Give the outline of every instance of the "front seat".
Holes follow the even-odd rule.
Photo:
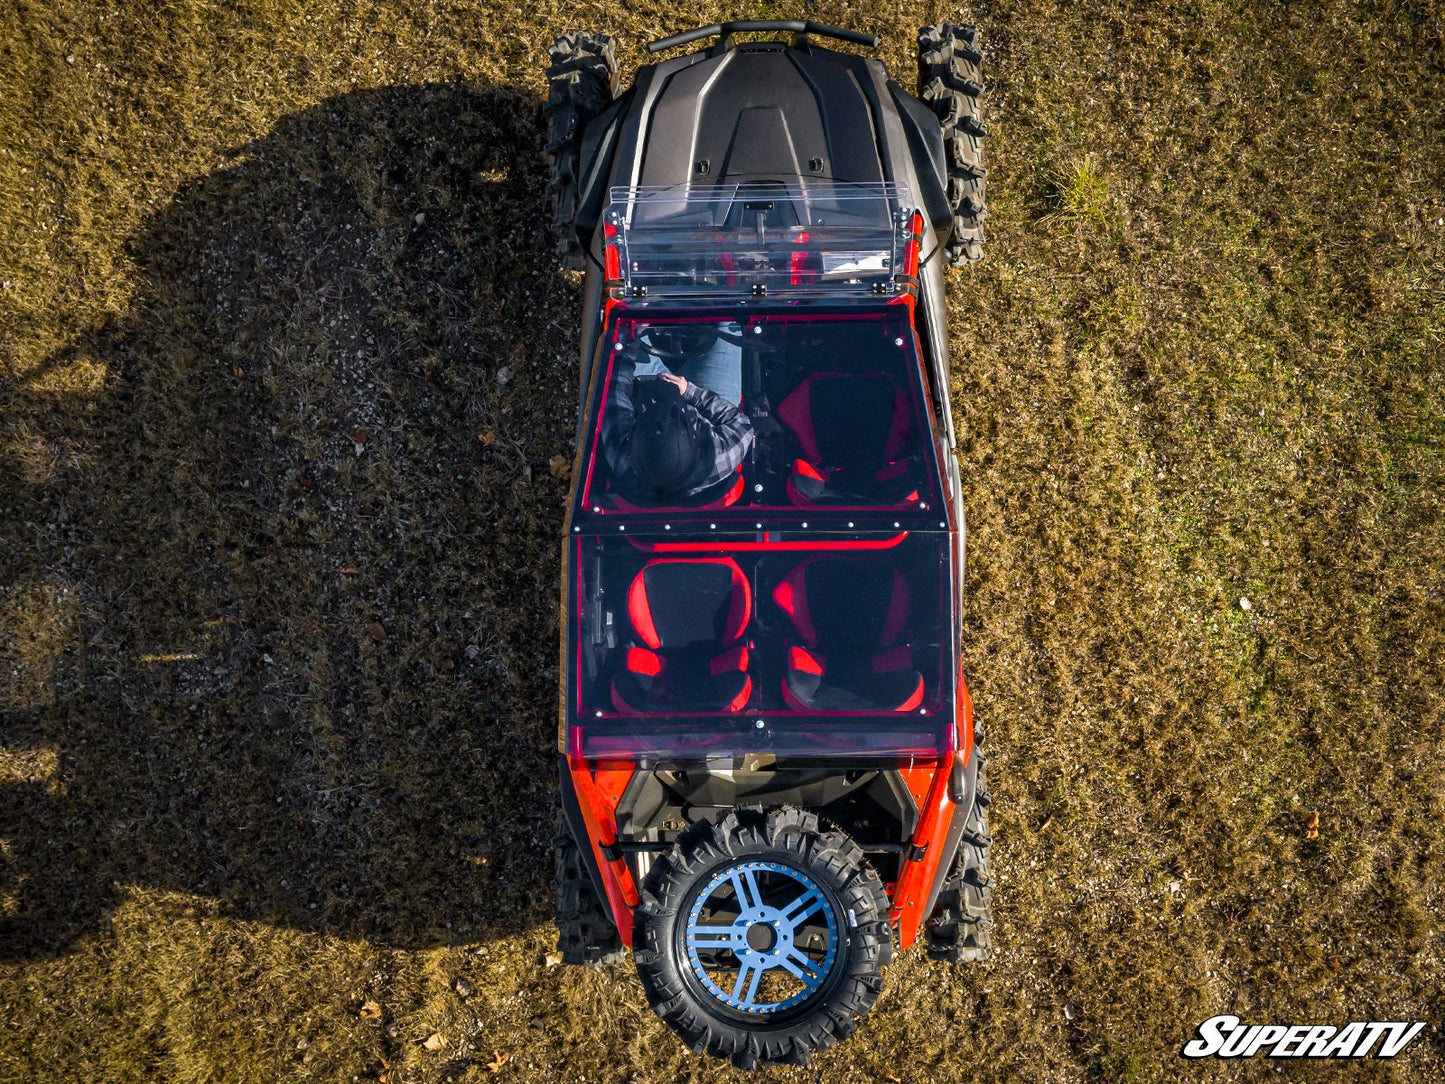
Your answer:
[[[906,390],[896,378],[883,372],[851,374],[818,373],[808,377],[782,400],[776,411],[777,418],[795,437],[800,453],[787,484],[788,496],[797,507],[849,504],[903,505],[919,501],[916,461],[903,456],[913,425],[913,410]]]

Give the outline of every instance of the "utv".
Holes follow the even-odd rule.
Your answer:
[[[818,37],[876,47],[873,36],[802,22],[732,22],[652,42],[653,53],[712,36],[707,49],[644,67],[621,95],[610,37],[563,34],[550,52],[547,148],[564,258],[585,271],[579,433],[562,560],[556,918],[564,961],[592,965],[619,961],[630,947],[651,1005],[693,1047],[749,1068],[761,1063],[799,1063],[850,1034],[877,997],[891,953],[923,937],[933,958],[959,962],[986,958],[990,925],[985,765],[959,658],[965,532],[952,419],[942,265],[979,258],[984,211],[979,37],[973,27],[942,24],[919,32],[919,97],[894,85],[880,61],[819,47]],[[752,435],[710,484],[662,499],[629,483],[615,454],[619,427],[637,422],[627,398],[647,374],[722,374],[715,392]],[[741,32],[791,33],[790,41],[736,41]]]

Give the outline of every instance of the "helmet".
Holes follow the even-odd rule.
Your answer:
[[[639,484],[659,495],[675,494],[685,488],[697,465],[698,456],[697,439],[688,409],[675,385],[658,378],[639,378],[634,396],[635,419],[630,445],[631,471]]]

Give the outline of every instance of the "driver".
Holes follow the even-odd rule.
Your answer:
[[[749,453],[755,438],[750,420],[736,405],[716,393],[666,370],[655,376],[637,372],[645,366],[619,365],[607,408],[608,423],[602,436],[602,451],[612,471],[614,483],[622,492],[650,502],[683,501],[700,496],[733,475]]]

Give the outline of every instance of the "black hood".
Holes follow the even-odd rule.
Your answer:
[[[876,182],[884,179],[875,138],[872,105],[873,86],[866,70],[867,58],[825,50],[803,51],[772,43],[745,44],[661,77],[663,84],[652,109],[639,184],[675,184],[680,176],[702,183],[787,179],[802,176],[853,182]]]

